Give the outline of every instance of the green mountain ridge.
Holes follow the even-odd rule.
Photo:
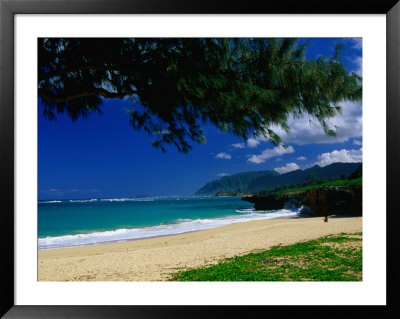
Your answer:
[[[235,193],[254,192],[264,189],[274,188],[279,186],[303,183],[310,180],[328,180],[341,178],[350,176],[353,173],[361,166],[361,163],[334,163],[323,167],[316,165],[310,168],[303,170],[300,169],[283,174],[271,170],[261,171],[253,171],[240,173],[229,176],[225,176],[220,179],[209,182],[195,193],[195,195],[215,195],[219,193],[226,193],[231,192]]]
[[[214,195],[220,192],[226,192],[231,191],[235,192],[247,190],[250,183],[255,180],[265,176],[275,176],[280,175],[277,171],[267,170],[265,171],[252,171],[239,173],[229,176],[225,176],[217,180],[210,181],[196,192],[195,195]]]

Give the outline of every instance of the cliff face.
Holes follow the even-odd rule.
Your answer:
[[[336,214],[345,215],[353,215],[362,216],[362,187],[354,185],[352,186],[344,186],[326,187],[308,190],[302,193],[277,194],[273,194],[254,196],[246,196],[241,199],[255,204],[255,210],[271,210],[304,206],[301,214],[319,216],[324,216]]]
[[[289,194],[269,194],[267,195],[260,195],[246,196],[242,198],[244,200],[254,204],[255,210],[275,210],[285,208],[300,207],[301,203],[297,195]]]
[[[355,215],[362,216],[362,187],[358,186],[346,187],[341,187],[333,187],[310,190],[306,191],[302,196],[301,200],[302,204],[311,208],[315,212],[317,216],[325,216],[334,214],[347,215]]]

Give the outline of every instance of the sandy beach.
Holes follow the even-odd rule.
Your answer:
[[[330,234],[335,234],[343,232],[353,233],[362,231],[362,217],[330,217],[328,223],[323,222],[323,217],[312,218],[275,219],[238,223],[211,229],[177,235],[91,246],[50,250],[43,250],[38,252],[38,281],[160,281],[167,280],[170,274],[181,269],[217,263],[221,259],[245,254],[253,251],[264,250],[277,245],[286,245],[318,238]]]

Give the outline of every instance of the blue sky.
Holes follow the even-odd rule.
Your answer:
[[[324,166],[334,162],[360,162],[362,157],[362,103],[342,102],[343,114],[329,121],[331,126],[338,126],[338,136],[334,138],[325,135],[321,127],[316,123],[310,123],[309,118],[289,119],[291,133],[287,134],[277,129],[288,148],[276,147],[262,139],[250,138],[247,143],[232,135],[220,132],[214,127],[208,124],[204,128],[207,144],[193,144],[193,150],[186,154],[182,154],[172,147],[167,147],[167,152],[163,153],[151,146],[152,138],[142,131],[133,130],[129,124],[129,118],[125,111],[130,108],[131,102],[127,100],[109,99],[104,101],[102,114],[93,113],[86,119],[79,119],[74,123],[66,114],[59,114],[56,120],[50,121],[42,115],[43,109],[39,102],[38,115],[38,177],[39,199],[108,198],[117,198],[138,196],[191,195],[208,181],[239,172],[274,169],[281,173],[300,168],[303,169],[316,164]],[[315,58],[321,55],[331,55],[338,40],[344,45],[341,58],[347,70],[362,75],[361,63],[362,59],[361,39],[325,39],[311,39],[307,52],[307,58]]]

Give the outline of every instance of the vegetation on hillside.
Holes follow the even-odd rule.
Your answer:
[[[361,177],[361,163],[334,163],[323,167],[316,165],[308,169],[294,171],[284,174],[280,174],[275,171],[264,171],[246,172],[223,177],[217,180],[209,182],[197,191],[195,195],[235,196],[255,194],[266,194],[279,191],[290,188],[295,188],[326,183],[332,181],[348,178]]]
[[[226,259],[215,265],[180,271],[171,275],[171,280],[176,281],[362,281],[362,233],[342,233],[338,235],[331,235],[318,239],[286,246],[277,246],[265,251],[251,253],[246,255]]]
[[[266,176],[277,176],[280,174],[278,172],[270,170],[264,171],[253,171],[240,173],[229,176],[225,176],[217,180],[211,181],[205,185],[196,192],[196,195],[205,195],[228,196],[233,196],[237,195],[246,194],[249,184],[253,181],[261,177]]]
[[[342,179],[346,178],[355,171],[357,167],[359,167],[360,163],[340,163],[338,162],[322,167],[315,165],[307,169],[301,170],[302,169],[295,170],[285,174],[270,178],[265,176],[257,179],[250,183],[247,190],[253,193],[265,189],[269,189],[281,186],[293,184],[294,185],[305,183],[305,182],[314,183],[320,180],[323,180],[327,181],[337,179]]]
[[[362,186],[362,176],[354,179],[340,179],[328,181],[322,180],[316,181],[313,183],[306,182],[301,184],[293,185],[286,185],[272,189],[262,190],[253,195],[263,195],[275,193],[279,194],[280,193],[301,193],[311,189],[323,188],[323,187],[346,186],[354,186],[352,185]]]

